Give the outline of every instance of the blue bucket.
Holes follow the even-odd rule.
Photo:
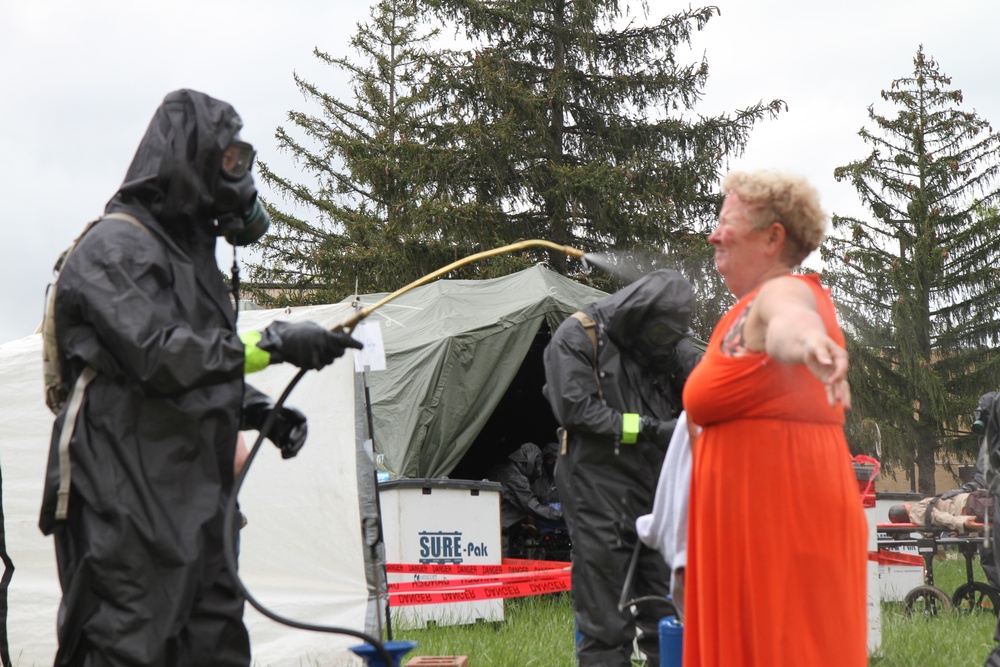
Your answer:
[[[683,626],[675,615],[662,618],[659,625],[660,667],[682,667],[682,651]]]
[[[417,646],[417,641],[387,641],[382,644],[386,650],[393,659],[393,665],[385,665],[384,661],[379,654],[371,644],[365,644],[348,648],[363,659],[368,667],[399,667],[403,656]]]

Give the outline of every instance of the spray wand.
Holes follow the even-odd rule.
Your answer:
[[[364,633],[348,628],[310,624],[283,617],[267,608],[253,597],[239,578],[234,544],[235,534],[233,530],[238,493],[252,462],[265,438],[270,431],[281,408],[294,388],[306,373],[307,369],[300,369],[283,391],[260,429],[259,434],[240,473],[235,479],[232,491],[228,499],[225,517],[224,549],[228,570],[233,580],[248,602],[262,614],[270,619],[287,626],[310,631],[349,635],[359,638],[372,646],[386,666],[394,665],[395,661],[381,641]],[[364,319],[377,309],[411,290],[459,268],[479,260],[532,247],[544,247],[581,260],[586,266],[585,251],[545,240],[533,239],[518,242],[467,256],[422,277],[388,295],[371,306],[362,308],[346,321],[336,327],[350,333]]]

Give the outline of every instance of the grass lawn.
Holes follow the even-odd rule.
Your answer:
[[[403,661],[404,666],[414,656],[466,655],[469,659],[469,667],[574,667],[574,626],[569,594],[507,600],[504,622],[456,626],[434,626],[421,630],[394,631],[394,640],[414,640],[419,644]],[[953,614],[927,618],[905,616],[901,603],[884,603],[882,622],[882,654],[871,658],[871,667],[980,667],[993,646],[993,634],[997,619],[989,612]],[[935,561],[935,584],[950,594],[966,580],[964,559],[951,557]],[[817,604],[816,621],[823,622],[823,607]],[[976,581],[986,581],[980,567],[976,564]]]

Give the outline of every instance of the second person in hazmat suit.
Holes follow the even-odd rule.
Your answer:
[[[974,415],[973,431],[980,435],[980,448],[977,463],[977,472],[972,482],[959,491],[973,491],[984,488],[993,496],[988,519],[989,537],[988,543],[984,544],[980,559],[984,571],[991,585],[995,586],[998,578],[998,560],[997,555],[1000,551],[1000,393],[993,390],[980,396]],[[1000,667],[1000,619],[994,631],[994,646],[984,662],[985,667]]]
[[[244,596],[227,570],[223,548],[224,532],[238,529],[225,523],[225,508],[234,483],[234,456],[240,429],[259,429],[274,407],[269,398],[244,383],[244,374],[281,360],[310,369],[323,367],[359,343],[343,332],[330,332],[314,323],[275,322],[266,331],[237,335],[235,311],[215,258],[216,239],[223,235],[237,246],[257,240],[269,226],[250,173],[254,150],[238,136],[243,122],[230,105],[195,91],[181,90],[167,95],[148,127],[118,192],[108,202],[104,217],[88,229],[65,260],[54,297],[58,361],[69,397],[55,419],[40,517],[40,530],[54,537],[62,596],[56,626],[59,645],[55,665],[154,667],[245,667],[250,664],[249,638],[242,619]],[[304,414],[282,407],[269,436],[288,458],[298,452],[307,434]]]
[[[657,270],[606,298],[587,306],[559,326],[544,354],[546,381],[544,392],[562,429],[562,450],[555,471],[560,501],[573,545],[572,590],[575,619],[582,637],[576,646],[580,666],[629,667],[634,636],[650,664],[659,664],[658,621],[664,613],[664,605],[639,604],[635,618],[629,609],[617,609],[636,542],[635,518],[650,512],[662,462],[679,413],[684,382],[701,357],[688,332],[695,299],[689,282],[677,271]],[[630,597],[667,596],[671,574],[659,553],[642,547]]]
[[[502,467],[497,476],[502,486],[501,501],[501,511],[504,554],[507,558],[521,555],[518,546],[523,540],[525,531],[533,531],[534,537],[538,537],[537,521],[559,522],[562,518],[562,512],[541,499],[535,487],[544,477],[541,449],[535,444],[527,441],[509,455],[507,463]]]

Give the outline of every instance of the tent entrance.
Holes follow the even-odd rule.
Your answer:
[[[547,442],[554,442],[558,425],[542,392],[545,381],[543,353],[551,338],[551,331],[548,325],[543,321],[513,380],[482,430],[464,456],[448,476],[453,479],[479,480],[488,478],[491,468],[505,462],[508,456],[526,442],[533,442],[542,449]]]

